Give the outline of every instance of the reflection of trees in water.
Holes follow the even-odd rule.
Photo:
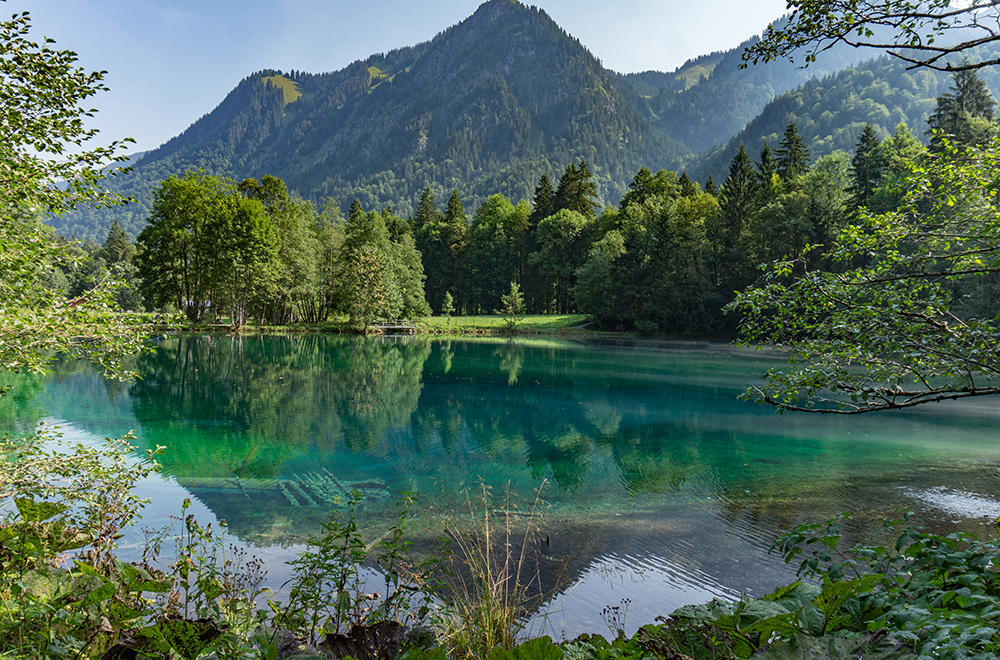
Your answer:
[[[620,471],[620,479],[625,490],[631,494],[644,493],[663,493],[677,491],[687,483],[692,476],[703,474],[708,468],[699,451],[701,433],[683,425],[649,425],[629,426],[610,437],[604,436],[599,443],[609,448]]]
[[[446,395],[423,402],[413,419],[414,435],[427,444],[436,436],[450,455],[458,449],[464,431],[486,457],[523,456],[533,480],[549,477],[565,492],[577,492],[586,482],[596,452],[608,451],[619,471],[621,483],[629,493],[670,491],[680,487],[693,472],[705,472],[705,465],[697,449],[701,435],[687,424],[674,425],[651,421],[661,407],[635,405],[634,390],[606,389],[606,372],[581,379],[565,352],[508,342],[500,345],[448,344],[436,345],[426,372],[426,378],[449,387]]]
[[[499,366],[500,370],[508,375],[507,385],[515,385],[518,381],[518,377],[522,371],[524,359],[524,351],[522,346],[510,340],[507,345],[501,349],[497,349],[495,354],[501,357]]]
[[[10,385],[10,390],[6,396],[0,396],[0,431],[22,435],[31,433],[42,418],[51,417],[72,421],[73,425],[99,436],[119,436],[132,429],[128,421],[122,425],[108,424],[108,420],[117,418],[118,408],[125,408],[128,404],[125,398],[129,385],[122,381],[105,378],[101,368],[88,362],[60,356],[52,363],[52,375],[0,373],[0,389]]]
[[[159,431],[155,438],[144,432],[145,443],[169,446],[162,460],[165,472],[186,477],[232,477],[264,479],[277,477],[286,463],[314,447],[329,453],[342,444],[353,450],[373,450],[388,428],[406,424],[419,399],[422,367],[430,349],[423,343],[389,344],[379,340],[311,335],[287,337],[182,338],[140,358],[138,368],[144,377],[130,389],[136,418]]]
[[[413,341],[398,343],[386,343],[377,337],[364,340],[349,342],[332,355],[338,361],[331,372],[335,377],[325,379],[324,388],[339,412],[344,428],[344,439],[347,446],[354,451],[378,451],[389,428],[408,426],[411,416],[417,409],[421,390],[424,364],[431,352],[430,346],[425,342]]]
[[[39,422],[46,414],[38,399],[45,389],[45,376],[37,374],[19,374],[3,371],[0,375],[0,392],[6,391],[5,395],[0,395],[0,435],[7,433],[14,435],[27,435],[33,432]]]

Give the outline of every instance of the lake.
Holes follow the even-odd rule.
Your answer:
[[[23,430],[41,421],[56,424],[67,441],[91,443],[135,429],[141,449],[165,445],[161,474],[140,484],[141,494],[152,499],[142,523],[156,529],[178,513],[185,496],[202,522],[225,519],[232,536],[267,562],[273,587],[288,577],[284,564],[353,489],[365,495],[361,521],[376,530],[395,514],[393,503],[402,491],[416,494],[414,533],[439,533],[439,515],[485,484],[497,496],[528,502],[541,487],[544,500],[540,522],[545,558],[566,568],[539,628],[556,637],[607,631],[600,610],[628,601],[628,632],[686,603],[763,594],[794,579],[794,571],[767,550],[776,536],[800,522],[823,521],[843,511],[853,513],[846,535],[859,540],[878,532],[880,519],[904,507],[916,512],[915,522],[939,531],[966,530],[987,537],[1000,513],[1000,409],[994,399],[935,405],[909,412],[846,417],[785,413],[738,399],[741,392],[780,360],[766,354],[710,344],[615,340],[365,338],[327,335],[291,336],[190,336],[169,338],[135,363],[141,378],[130,385],[107,381],[90,365],[60,361],[53,377],[4,376],[17,390],[0,401],[0,422],[9,430]],[[138,534],[131,535],[126,550],[138,547]]]

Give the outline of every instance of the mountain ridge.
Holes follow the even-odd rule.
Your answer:
[[[153,190],[167,177],[192,169],[239,179],[269,174],[283,178],[291,191],[320,205],[332,197],[345,209],[355,197],[368,209],[390,207],[403,216],[411,214],[425,185],[441,200],[455,189],[470,210],[494,192],[529,201],[540,174],[557,179],[567,163],[586,160],[594,173],[603,203],[615,204],[639,168],[680,170],[689,165],[696,179],[719,170],[709,156],[720,152],[775,99],[819,75],[857,62],[864,54],[850,49],[835,49],[805,71],[786,61],[739,70],[740,55],[752,37],[736,48],[692,58],[671,73],[651,71],[624,75],[609,70],[582,44],[553,21],[543,10],[512,0],[489,0],[464,20],[438,33],[432,40],[359,59],[337,71],[318,74],[264,70],[248,75],[213,109],[184,131],[136,161],[133,173],[115,178],[114,187],[139,202],[108,211],[82,210],[51,222],[62,234],[101,240],[114,219],[134,237],[145,223]]]
[[[345,208],[355,196],[369,209],[391,205],[404,215],[412,211],[416,196],[428,184],[442,197],[455,187],[470,206],[498,191],[512,198],[528,198],[540,174],[557,177],[568,161],[588,160],[606,199],[620,197],[633,173],[644,166],[663,168],[689,154],[682,145],[658,132],[636,106],[635,90],[605,69],[596,57],[541,10],[512,0],[489,0],[465,20],[445,30],[430,41],[357,60],[341,70],[321,75],[270,70],[253,73],[238,84],[217,107],[135,164],[135,171],[115,183],[124,193],[135,195],[141,202],[97,217],[81,212],[63,222],[59,230],[68,235],[98,221],[108,226],[113,217],[133,236],[141,227],[151,193],[160,180],[191,168],[238,179],[271,174],[283,178],[291,190],[317,203],[332,196]],[[302,95],[286,105],[284,90],[265,81],[281,74],[298,85]]]

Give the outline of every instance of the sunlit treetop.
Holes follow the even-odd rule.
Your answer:
[[[113,142],[106,146],[90,146],[99,131],[87,127],[86,122],[96,111],[84,105],[93,96],[108,89],[103,83],[105,71],[89,72],[77,66],[77,54],[68,50],[57,50],[49,39],[40,44],[27,37],[32,23],[27,11],[0,23],[0,177],[0,208],[26,208],[56,214],[81,204],[107,205],[119,202],[120,198],[102,189],[101,181],[118,170],[108,167],[127,159],[122,151],[129,139]]]

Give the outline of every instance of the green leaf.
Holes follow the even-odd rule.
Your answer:
[[[135,634],[143,639],[142,651],[165,654],[172,650],[186,660],[195,660],[222,631],[215,623],[208,619],[193,620],[180,618],[167,618],[152,626],[142,629]]]
[[[37,502],[30,498],[15,498],[15,504],[18,512],[23,522],[34,523],[43,522],[66,511],[69,507],[66,503],[48,502],[47,501]]]
[[[561,660],[565,652],[546,635],[526,642],[508,651],[498,647],[488,656],[488,660]]]

